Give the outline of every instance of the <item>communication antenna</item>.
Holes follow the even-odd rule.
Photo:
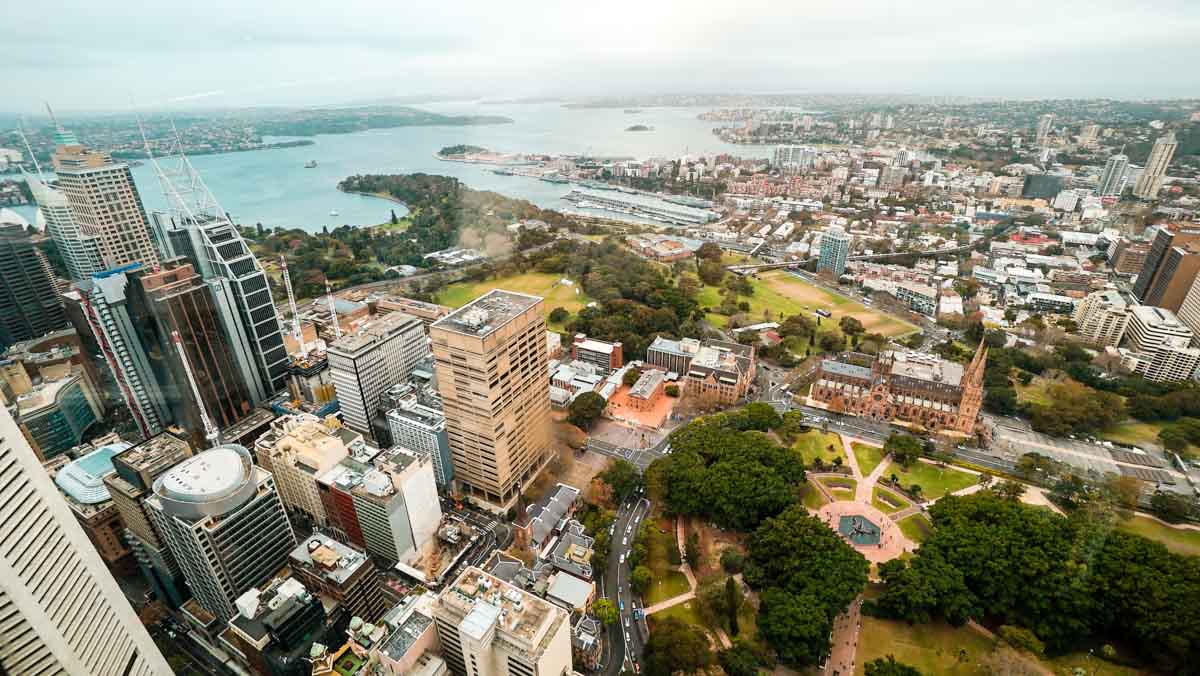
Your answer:
[[[194,398],[198,407],[202,425],[210,448],[220,445],[220,433],[209,417],[202,399],[188,358],[185,351],[179,332],[175,329],[171,335],[182,363]]]
[[[286,259],[283,255],[280,255],[280,259],[286,292],[292,316],[292,329],[293,335],[298,344],[301,354],[306,352],[302,334],[301,325],[292,285],[289,274]]]
[[[328,305],[330,312],[334,331],[335,339],[340,339],[342,332],[337,317],[335,307],[335,298],[328,279],[326,279],[325,282],[327,293]]]

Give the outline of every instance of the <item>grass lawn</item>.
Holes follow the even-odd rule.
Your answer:
[[[1137,676],[1143,673],[1141,670],[1112,663],[1086,653],[1080,652],[1043,660],[1043,664],[1052,670],[1054,674],[1061,676],[1074,676],[1079,669],[1084,673],[1097,676]]]
[[[883,449],[879,447],[857,442],[852,442],[851,447],[860,470],[864,477],[868,475],[882,462],[884,455]]]
[[[992,651],[992,641],[966,627],[955,628],[943,622],[909,626],[906,622],[882,619],[863,615],[856,659],[856,674],[864,674],[866,662],[892,654],[899,661],[912,666],[924,674],[971,675],[982,673],[979,662]]]
[[[540,296],[545,299],[543,307],[547,316],[555,307],[562,307],[573,314],[582,309],[588,300],[577,283],[569,286],[560,283],[561,275],[531,272],[518,275],[486,280],[482,282],[463,282],[449,285],[437,294],[437,301],[442,304],[454,308],[460,307],[494,289],[501,289]]]
[[[876,486],[873,490],[872,501],[872,505],[886,514],[890,514],[902,510],[910,505],[909,501],[897,494],[880,486]]]
[[[842,457],[844,462],[844,448],[840,436],[835,433],[816,430],[811,430],[801,435],[792,446],[794,450],[798,451],[806,465],[811,464],[813,460],[819,458],[827,464],[832,464],[835,457]]]
[[[828,502],[823,493],[809,482],[801,487],[802,497],[802,501],[806,508],[813,510],[817,510]]]
[[[915,483],[921,487],[921,497],[927,500],[935,500],[945,495],[978,483],[978,478],[974,475],[948,467],[942,468],[936,465],[918,461],[907,470],[895,462],[885,470],[885,474],[895,473],[899,477],[901,485],[906,488]]]
[[[836,498],[849,500],[854,498],[857,482],[851,478],[829,477],[822,477],[817,480],[824,484]]]
[[[750,306],[749,315],[754,318],[766,317],[763,311],[769,311],[772,321],[793,314],[806,314],[815,319],[813,313],[817,308],[828,309],[834,316],[821,319],[820,331],[836,326],[841,317],[847,314],[856,318],[864,325],[867,332],[893,336],[906,334],[916,330],[914,325],[871,309],[847,297],[824,290],[796,277],[785,271],[771,271],[761,274],[759,279],[750,279],[754,292],[750,297],[740,297],[738,301],[747,301]],[[717,287],[703,286],[698,294],[697,299],[703,307],[717,308],[721,302],[721,294]],[[711,312],[707,316],[708,320],[718,326],[727,326],[729,317]]]
[[[923,514],[914,514],[899,521],[898,525],[901,531],[907,538],[915,543],[919,544],[925,541],[932,529],[932,524]]]
[[[1161,443],[1158,439],[1159,432],[1170,424],[1166,422],[1153,423],[1130,421],[1109,428],[1097,434],[1098,438],[1139,447],[1150,446],[1161,448]],[[1200,456],[1200,447],[1189,444],[1181,455],[1188,457],[1195,457]]]
[[[1187,529],[1177,529],[1166,526],[1146,517],[1135,516],[1127,520],[1118,521],[1117,528],[1164,544],[1170,550],[1180,554],[1195,556],[1200,556],[1200,531]]]
[[[686,623],[701,626],[703,625],[698,612],[696,600],[689,600],[653,614],[648,617],[651,623],[665,620],[672,617],[680,620]]]
[[[652,582],[644,600],[644,605],[652,605],[685,593],[690,590],[686,577],[674,567],[669,553],[672,549],[678,552],[673,530],[668,527],[666,533],[659,532],[658,528],[651,528],[652,536],[647,544],[647,564],[652,573]],[[662,526],[661,522],[656,520],[653,525]]]

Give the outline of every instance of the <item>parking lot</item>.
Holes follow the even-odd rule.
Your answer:
[[[1107,474],[1119,474],[1133,476],[1149,482],[1161,482],[1168,485],[1183,481],[1182,475],[1171,469],[1164,459],[1155,454],[1126,449],[1112,448],[1084,441],[1051,437],[1005,421],[1000,421],[995,424],[991,452],[1005,457],[1015,463],[1024,454],[1035,452],[1076,468],[1089,477],[1100,478]]]

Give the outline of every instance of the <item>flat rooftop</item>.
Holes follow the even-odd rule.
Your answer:
[[[315,570],[323,577],[337,585],[342,585],[367,562],[367,555],[363,552],[317,532],[303,541],[289,555],[290,560]]]
[[[432,327],[439,328],[461,334],[481,337],[489,335],[532,307],[543,301],[542,297],[497,289],[493,290],[434,323]]]
[[[423,324],[420,319],[401,312],[392,312],[373,319],[366,323],[356,331],[337,340],[327,347],[327,352],[354,353],[367,347],[379,340],[388,338],[403,329],[406,325],[413,324],[423,328]]]
[[[539,641],[545,627],[553,618],[555,606],[477,568],[471,566],[440,595],[439,603],[455,610],[462,616],[461,630],[470,635],[483,634],[495,623],[499,631],[528,645],[534,644]]]

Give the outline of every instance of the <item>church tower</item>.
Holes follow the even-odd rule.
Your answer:
[[[962,396],[953,427],[956,431],[966,434],[972,434],[983,402],[984,392],[983,384],[986,365],[987,348],[985,343],[981,340],[974,357],[964,372],[960,385]]]

